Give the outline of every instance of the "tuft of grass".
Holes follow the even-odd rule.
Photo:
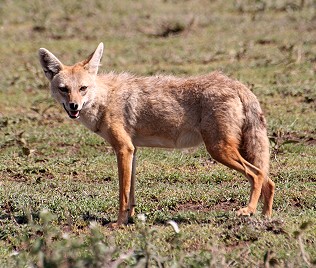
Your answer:
[[[288,265],[277,257],[272,250],[266,250],[263,259],[255,263],[251,259],[249,250],[238,250],[239,255],[233,257],[223,248],[215,244],[208,246],[207,250],[199,250],[192,254],[184,250],[189,238],[188,230],[182,230],[175,221],[168,221],[169,227],[164,228],[162,238],[157,229],[147,223],[145,215],[139,213],[136,225],[130,230],[118,230],[124,233],[133,231],[133,249],[125,251],[115,245],[113,234],[107,235],[103,233],[100,225],[95,222],[90,222],[88,233],[84,236],[76,237],[71,235],[69,231],[72,227],[70,224],[62,230],[54,225],[55,215],[45,209],[40,212],[36,224],[31,214],[27,215],[30,227],[21,237],[20,243],[24,246],[19,250],[14,250],[11,254],[12,259],[7,264],[17,267],[33,266],[40,267],[145,267],[167,267],[171,266],[184,267],[192,266],[197,267],[226,267],[240,262],[242,257],[244,265],[275,265],[279,264]],[[225,224],[226,233],[223,238],[229,246],[235,246],[253,241],[257,241],[263,230],[277,234],[284,234],[283,221],[265,221],[247,218],[235,221],[227,218]],[[296,263],[304,263],[309,266],[315,263],[305,250],[304,232],[310,227],[311,222],[303,222],[299,228],[292,236],[288,236],[289,243],[298,242]],[[164,243],[164,249],[159,245]],[[171,252],[166,256],[166,252]]]

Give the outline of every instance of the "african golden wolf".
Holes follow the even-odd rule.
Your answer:
[[[267,135],[265,119],[257,99],[253,93],[245,86],[239,82],[231,79],[219,72],[198,76],[183,78],[171,76],[162,76],[139,77],[126,73],[116,74],[112,72],[105,74],[97,74],[103,52],[103,42],[96,49],[87,59],[72,66],[67,66],[63,64],[49,51],[43,48],[39,49],[40,62],[46,76],[50,82],[51,94],[64,108],[70,118],[77,119],[88,128],[102,137],[113,147],[117,158],[119,181],[119,206],[118,221],[111,226],[127,224],[128,218],[133,216],[135,212],[135,182],[136,148],[144,146],[149,147],[184,148],[196,146],[203,142],[211,156],[217,161],[244,174],[249,180],[251,187],[250,199],[248,205],[236,212],[240,215],[249,215],[255,213],[260,195],[264,200],[263,215],[271,217],[275,185],[268,176],[269,162],[269,143]]]

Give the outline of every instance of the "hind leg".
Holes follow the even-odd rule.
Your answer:
[[[267,178],[267,181],[265,181],[262,187],[262,193],[264,204],[262,213],[264,216],[271,217],[272,211],[272,207],[275,189],[275,183],[269,178]]]
[[[205,144],[208,151],[214,159],[227,166],[240,172],[245,175],[248,179],[251,185],[251,190],[249,202],[247,207],[241,209],[236,213],[239,215],[250,215],[255,213],[259,199],[261,194],[262,186],[264,181],[264,177],[263,172],[253,165],[245,160],[240,154],[238,150],[239,145],[238,141],[231,139],[226,139],[225,141],[221,141],[215,145],[205,140]]]

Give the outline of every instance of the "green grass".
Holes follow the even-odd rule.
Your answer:
[[[308,267],[308,262],[316,261],[316,160],[316,89],[315,75],[316,69],[315,6],[312,0],[248,1],[159,1],[79,1],[75,0],[53,1],[6,1],[0,2],[0,61],[1,69],[0,94],[0,267],[24,267],[29,264],[38,267],[101,267],[103,262],[114,265],[146,267],[146,262],[153,266],[176,264],[180,267],[263,267],[264,263],[281,267]],[[45,47],[54,53],[67,65],[87,57],[101,41],[106,45],[101,71],[127,71],[142,75],[164,73],[182,76],[199,74],[220,70],[250,86],[258,97],[267,118],[269,135],[271,142],[271,176],[277,185],[272,221],[261,218],[259,214],[250,218],[237,218],[233,212],[247,203],[250,188],[247,181],[239,174],[211,160],[204,147],[182,151],[140,148],[138,152],[136,197],[138,214],[146,214],[146,224],[136,219],[135,223],[114,231],[108,229],[106,223],[116,220],[118,207],[118,188],[117,169],[113,150],[103,140],[74,121],[69,120],[63,110],[51,99],[47,82],[41,70],[37,55],[38,48]],[[180,234],[174,232],[167,220],[174,220],[180,226]],[[94,220],[98,226],[91,225]]]

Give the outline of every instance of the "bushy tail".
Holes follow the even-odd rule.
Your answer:
[[[269,151],[269,142],[267,134],[266,122],[259,103],[254,94],[249,89],[245,88],[240,91],[240,98],[243,104],[245,118],[242,132],[241,155],[249,162],[261,170],[263,174],[264,179],[261,191],[261,196],[263,199],[264,204],[262,214],[271,218],[275,187],[275,183],[268,177],[269,167],[269,160],[270,156]]]
[[[255,95],[247,88],[242,88],[244,89],[239,91],[239,96],[243,104],[245,117],[244,124],[242,130],[242,138],[240,152],[243,157],[249,162],[258,168],[264,173],[264,177],[267,179],[268,174],[269,170],[269,160],[270,156],[269,151],[269,142],[267,134],[266,121],[263,114],[259,103]]]

